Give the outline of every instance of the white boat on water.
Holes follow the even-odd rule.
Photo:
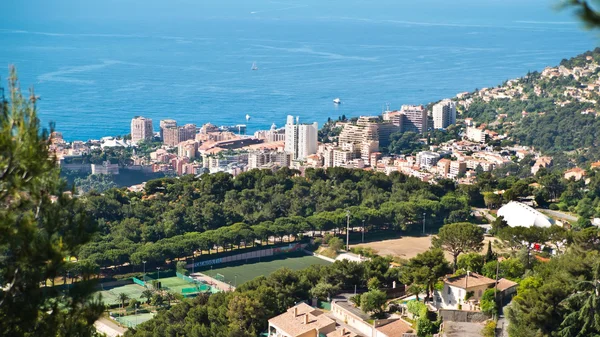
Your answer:
[[[335,98],[333,101],[334,104],[341,104],[341,102],[340,98]]]
[[[248,114],[247,113],[245,117],[247,122],[248,121],[250,121],[248,120],[252,117]]]
[[[251,69],[252,70],[257,70],[259,69],[256,63],[257,62],[253,62]]]

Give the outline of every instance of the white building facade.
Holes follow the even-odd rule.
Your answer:
[[[317,153],[318,129],[318,123],[315,122],[311,124],[300,124],[298,117],[294,123],[294,116],[288,116],[285,128],[285,143],[284,148],[285,152],[290,153],[293,160],[300,161],[305,161],[307,156]]]
[[[451,125],[456,124],[456,103],[448,99],[446,99],[434,105],[432,110],[434,129],[444,129]]]

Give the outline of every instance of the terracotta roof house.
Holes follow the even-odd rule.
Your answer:
[[[269,319],[268,337],[320,337],[325,336],[330,337],[334,336],[347,337],[355,337],[360,336],[355,333],[343,327],[336,327],[336,321],[324,314],[323,311],[313,308],[305,303],[300,303],[281,315]]]
[[[582,178],[586,176],[586,171],[578,167],[575,167],[575,168],[568,170],[564,173],[564,177],[565,179],[569,179],[573,178],[577,181],[582,179]]]
[[[484,291],[495,286],[496,281],[476,273],[470,272],[464,275],[446,277],[443,281],[444,285],[443,289],[435,292],[434,301],[435,306],[440,309],[454,309],[472,311],[479,311],[479,301],[483,295]],[[465,300],[466,294],[472,292],[472,296],[467,300]]]
[[[375,329],[377,332],[377,336],[396,337],[403,337],[405,333],[415,332],[409,324],[401,319],[393,321],[376,327]]]

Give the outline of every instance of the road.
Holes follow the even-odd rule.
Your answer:
[[[508,320],[502,316],[501,315],[497,322],[496,329],[497,327],[497,331],[500,330],[500,335],[497,336],[500,337],[508,337]]]
[[[488,212],[488,209],[482,208],[472,208],[472,210],[475,216],[483,216],[488,220],[491,222],[492,222],[496,219]]]
[[[557,211],[546,209],[542,209],[538,208],[537,210],[550,216],[551,217],[558,218],[566,220],[570,222],[575,222],[579,219],[577,217],[572,215]]]

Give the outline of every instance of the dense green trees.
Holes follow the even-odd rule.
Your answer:
[[[448,274],[451,270],[447,262],[441,249],[430,249],[409,260],[407,264],[402,267],[401,274],[401,279],[404,284],[411,285],[418,285],[418,289],[425,290],[427,298],[430,298],[430,294],[434,291],[435,283],[442,277]]]
[[[591,229],[583,233],[576,233],[576,238],[565,254],[552,258],[549,262],[535,264],[531,273],[520,283],[517,294],[512,303],[505,312],[510,321],[509,332],[511,336],[593,336],[598,334],[597,326],[593,325],[598,316],[594,313],[595,298],[591,294],[597,286],[597,267],[599,255],[597,245],[589,245],[589,242],[598,240],[598,229]]]
[[[450,253],[453,257],[453,267],[456,271],[458,257],[461,253],[468,252],[479,252],[483,245],[483,236],[484,230],[480,227],[474,224],[468,223],[454,223],[443,226],[440,230],[437,236],[432,239],[432,244],[436,247],[442,248]]]
[[[54,158],[49,152],[49,132],[41,129],[37,115],[34,92],[28,100],[20,90],[15,70],[11,69],[8,89],[9,101],[0,101],[0,306],[0,330],[2,335],[11,336],[91,336],[96,332],[92,324],[102,312],[101,304],[90,301],[93,285],[91,281],[83,281],[62,289],[58,287],[40,287],[47,281],[63,276],[65,280],[73,282],[66,277],[67,257],[79,254],[79,248],[89,240],[95,229],[94,222],[83,209],[82,205],[65,190],[65,183],[60,179]]]
[[[99,174],[95,174],[93,175],[89,175],[84,178],[76,178],[74,183],[77,188],[78,192],[83,194],[92,191],[94,191],[98,193],[102,193],[109,189],[117,187],[117,184],[112,180],[111,176],[107,175]]]
[[[427,213],[428,230],[433,230],[448,218],[464,221],[469,215],[469,203],[479,197],[474,190],[457,188],[452,184],[432,185],[398,173],[390,175],[342,168],[308,169],[302,178],[297,171],[284,168],[274,173],[268,170],[253,170],[234,177],[224,173],[195,177],[165,178],[148,181],[142,194],[116,189],[106,191],[103,195],[89,194],[82,198],[88,213],[99,221],[101,235],[93,242],[83,247],[79,257],[103,267],[131,262],[139,267],[142,261],[157,264],[180,257],[191,257],[193,250],[201,254],[220,252],[256,244],[272,244],[269,238],[278,242],[298,239],[297,235],[310,230],[344,232],[346,225],[346,210],[350,211],[350,227],[362,227],[363,223],[371,229],[384,229],[418,231],[422,223],[422,214]]]
[[[360,297],[360,307],[363,312],[368,313],[372,313],[375,317],[379,314],[384,310],[384,306],[386,302],[387,297],[385,293],[377,289],[374,289],[364,293]]]

